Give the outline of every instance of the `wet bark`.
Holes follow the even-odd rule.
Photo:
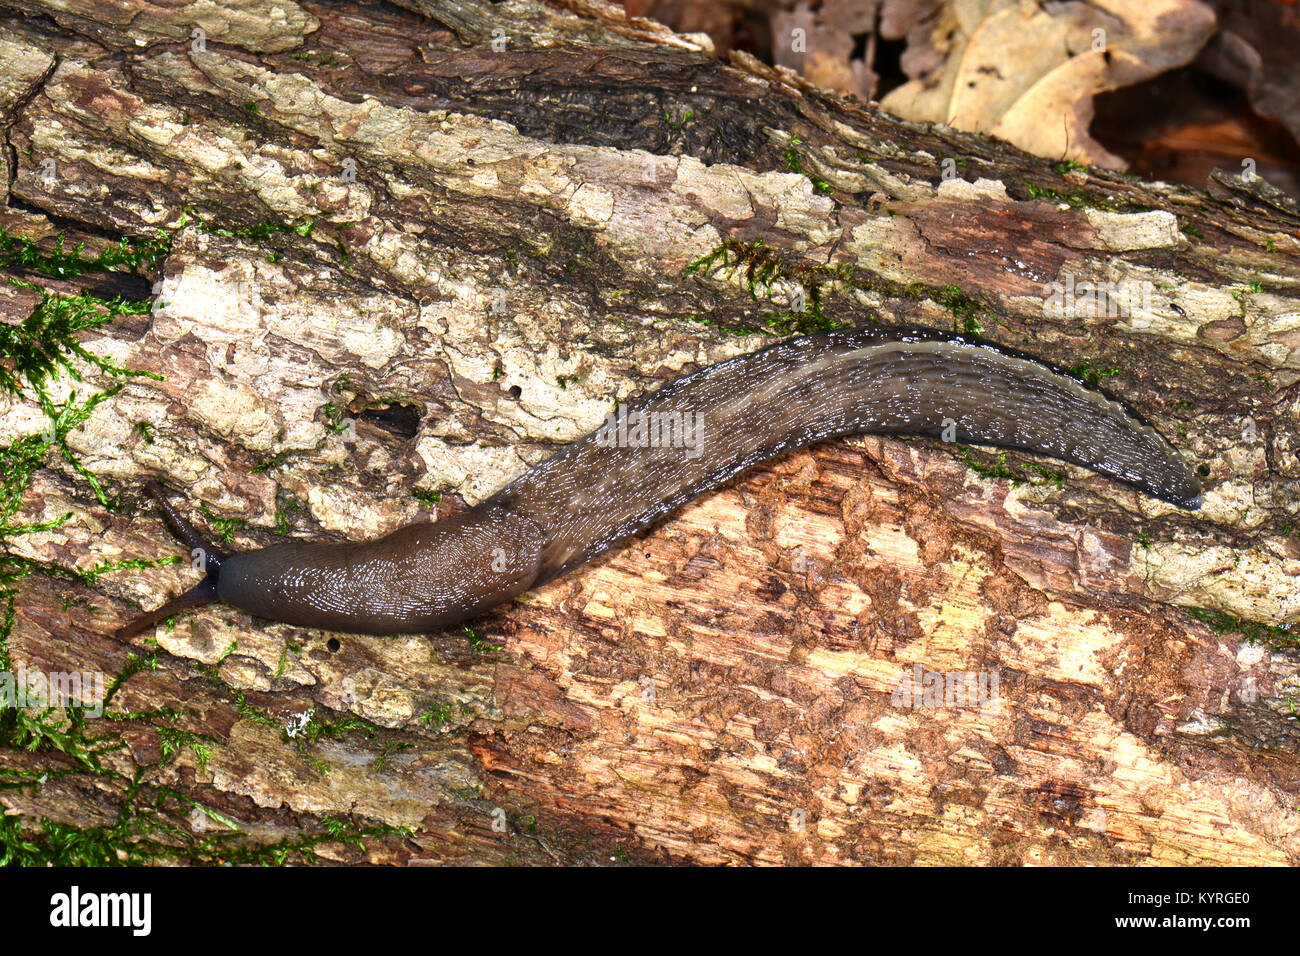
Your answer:
[[[4,750],[6,808],[39,841],[41,821],[110,828],[126,800],[193,833],[156,838],[195,859],[212,859],[200,842],[233,823],[254,844],[319,832],[325,817],[405,830],[317,850],[327,858],[419,862],[1300,863],[1297,697],[1300,546],[1300,211],[1261,181],[1223,175],[1202,192],[1065,167],[953,130],[900,123],[862,103],[830,97],[742,56],[718,63],[700,38],[684,38],[601,5],[405,0],[399,5],[246,1],[205,9],[0,0],[6,276],[0,307],[11,326],[31,320],[52,293],[154,301],[73,337],[97,357],[158,377],[118,376],[77,355],[46,387],[55,408],[124,382],[49,446],[8,525],[53,524],[4,538],[16,613],[7,640],[12,669],[130,673],[111,698],[96,767],[50,744]],[[108,562],[160,559],[179,552],[140,486],[157,476],[204,528],[239,550],[285,540],[363,538],[472,504],[603,419],[613,403],[802,327],[874,321],[965,327],[1092,376],[1141,411],[1203,470],[1207,504],[1189,514],[1059,463],[909,439],[864,438],[820,445],[766,465],[600,560],[454,633],[384,639],[293,628],[210,606],[127,643],[110,637],[117,625],[195,582],[187,563],[94,573]],[[3,442],[47,428],[31,388],[3,400]],[[1085,283],[1136,283],[1148,298],[1096,316],[1081,293]],[[923,688],[969,673],[984,696],[936,703]],[[114,247],[142,254],[111,270],[85,264]],[[1053,282],[1076,292],[1062,315],[1044,306]],[[81,263],[52,269],[59,236]]]

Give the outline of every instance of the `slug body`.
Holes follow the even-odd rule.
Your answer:
[[[1086,382],[1017,352],[966,337],[921,329],[868,328],[832,332],[791,339],[684,376],[624,407],[598,430],[565,447],[477,506],[436,523],[413,523],[375,541],[359,543],[288,543],[226,556],[207,545],[154,488],[174,531],[188,544],[204,549],[206,578],[197,588],[118,631],[125,637],[186,607],[217,600],[259,616],[295,624],[377,635],[444,629],[569,572],[691,500],[768,459],[827,438],[856,433],[914,434],[1032,451],[1089,468],[1186,509],[1200,507],[1200,483],[1177,452],[1152,427]]]

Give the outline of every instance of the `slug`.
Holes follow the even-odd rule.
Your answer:
[[[287,543],[226,555],[206,542],[170,505],[156,482],[149,485],[174,533],[201,558],[205,579],[180,597],[122,626],[116,636],[128,637],[186,608],[217,601],[260,617],[303,626],[373,634],[432,631],[457,624],[579,567],[698,496],[764,461],[829,437],[858,433],[913,434],[1031,451],[1083,466],[1187,510],[1201,507],[1200,483],[1176,450],[1136,414],[1086,382],[1019,352],[964,336],[914,328],[861,328],[798,337],[716,364],[670,382],[613,414],[594,432],[567,445],[479,505],[440,521],[409,524],[380,539],[358,543]]]

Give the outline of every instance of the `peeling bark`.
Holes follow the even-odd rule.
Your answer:
[[[325,854],[377,862],[1270,863],[1298,863],[1300,653],[1282,625],[1300,623],[1300,211],[1261,182],[1218,175],[1203,192],[1053,164],[947,128],[904,123],[739,56],[720,64],[706,45],[600,4],[406,0],[394,5],[246,0],[211,7],[0,0],[6,233],[95,254],[125,236],[172,238],[159,268],[51,278],[13,264],[7,274],[56,292],[159,298],[157,306],[81,335],[86,350],[162,379],[132,378],[67,437],[70,453],[121,499],[107,509],[69,459],[51,450],[10,524],[71,521],[4,540],[7,553],[45,568],[20,580],[9,648],[15,667],[113,673],[157,648],[157,667],[134,673],[111,701],[125,745],[104,760],[226,815],[254,840],[273,841],[335,816],[410,830]],[[1117,370],[1106,382],[1205,469],[1206,507],[1189,515],[1066,465],[1062,484],[979,476],[953,448],[918,440],[864,438],[820,445],[766,465],[607,556],[475,622],[476,646],[462,633],[383,639],[297,629],[212,606],[126,645],[108,636],[120,622],[193,582],[187,563],[71,579],[52,572],[177,553],[141,486],[152,475],[233,526],[232,548],[261,547],[288,535],[361,539],[480,501],[559,445],[594,429],[617,400],[770,341],[748,334],[816,285],[830,319],[953,325],[951,285],[979,304],[986,336],[1061,365]],[[93,827],[114,818],[120,787],[49,749],[3,755],[12,772],[50,778],[2,794],[12,812]],[[1062,279],[1149,282],[1151,301],[1125,315],[1055,317],[1044,311],[1044,285]],[[996,707],[908,706],[898,695],[921,672],[997,675]],[[768,299],[751,297],[743,266],[686,277],[684,267],[727,243],[756,241],[782,269]],[[3,400],[0,441],[45,427],[31,396]],[[1188,608],[1279,626],[1264,643],[1202,622]],[[4,285],[0,310],[18,324],[41,303],[39,288]],[[110,381],[93,367],[50,384],[57,401]],[[308,712],[335,730],[312,739],[289,734]],[[205,742],[163,752],[168,728]],[[1008,455],[1010,470],[1033,479],[1032,457]],[[856,269],[854,284],[827,278],[839,266]]]

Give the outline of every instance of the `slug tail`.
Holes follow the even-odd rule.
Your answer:
[[[860,433],[929,436],[938,440],[1026,450],[1084,467],[1177,506],[1195,511],[1203,502],[1198,476],[1167,440],[1129,408],[1082,379],[1022,353],[981,340],[928,329],[874,327],[830,332],[788,340],[692,373],[611,412],[597,430],[541,462],[491,499],[548,531],[536,586],[582,565],[690,501],[764,461],[825,439]]]

